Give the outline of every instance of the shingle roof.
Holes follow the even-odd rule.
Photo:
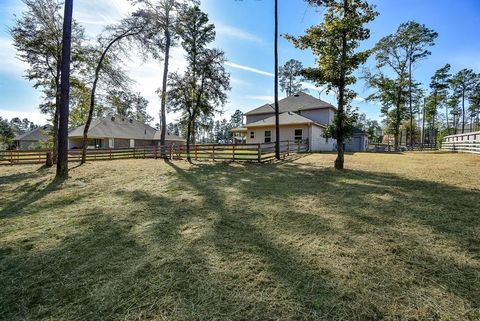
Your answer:
[[[126,117],[118,116],[113,116],[100,119],[94,119],[92,122],[87,135],[92,138],[112,138],[127,139],[150,140],[160,140],[160,132],[148,125],[133,119],[130,119]],[[69,137],[83,137],[84,125],[70,131]],[[184,141],[183,138],[173,135],[167,135],[166,140],[173,140]]]
[[[44,125],[36,129],[16,136],[14,140],[17,141],[47,141],[48,139],[48,131],[50,131],[52,127],[51,125]]]
[[[326,102],[316,98],[306,93],[300,92],[300,93],[284,98],[279,101],[279,113],[290,112],[297,112],[303,110],[315,109],[322,108],[329,108],[336,109],[334,106]],[[273,104],[266,104],[250,111],[244,115],[253,115],[273,113],[274,112],[274,108]]]
[[[293,112],[287,112],[279,114],[279,125],[285,125],[308,124],[315,124],[321,127],[325,127],[325,126],[317,123],[305,117],[300,115]],[[275,126],[275,116],[272,116],[265,119],[245,125],[244,126],[248,128],[254,127]]]

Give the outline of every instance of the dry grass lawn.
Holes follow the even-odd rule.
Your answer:
[[[35,166],[0,167],[0,320],[412,320],[480,320],[480,155],[413,152],[409,154],[356,154],[347,156],[346,165],[349,169],[341,173],[332,170],[333,154],[314,154],[289,162],[267,164],[197,163],[132,160],[89,163],[71,170],[71,178],[64,183],[53,181],[53,171]]]

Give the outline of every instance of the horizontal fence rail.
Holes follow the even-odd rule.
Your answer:
[[[275,143],[264,143],[260,144],[211,144],[191,145],[189,155],[192,160],[200,161],[204,160],[223,161],[244,161],[265,162],[275,159]],[[87,149],[87,161],[101,161],[127,159],[149,159],[166,158],[172,160],[179,160],[188,158],[187,150],[185,145],[172,145],[168,146],[152,146],[137,148],[113,149]],[[0,151],[0,165],[29,164],[42,164],[46,163],[48,150],[10,150],[8,151]],[[295,142],[291,141],[282,141],[280,144],[280,154],[283,159],[291,154],[306,152],[309,151],[308,142],[302,141]],[[71,162],[80,162],[82,155],[82,151],[78,149],[68,150],[68,160]]]
[[[474,132],[470,133],[461,134],[446,136],[443,141],[441,149],[448,151],[463,152],[476,153],[480,154],[480,132]]]

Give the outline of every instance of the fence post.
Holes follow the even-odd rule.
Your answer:
[[[156,158],[157,160],[157,146],[154,145],[154,156],[153,154],[155,160]]]
[[[109,157],[111,161],[112,159],[112,150],[110,147],[109,152]]]
[[[258,162],[261,163],[262,150],[261,149],[261,144],[258,144]]]
[[[214,162],[215,160],[215,145],[213,145],[213,149],[212,158]]]
[[[235,146],[237,145],[233,144],[233,161],[235,161]]]
[[[298,142],[297,153],[300,153],[301,147],[302,142],[300,141]]]
[[[143,159],[146,159],[146,148],[144,145],[143,154]]]
[[[197,144],[193,145],[196,147],[194,147],[195,155],[195,161],[199,160],[198,159],[198,145]]]
[[[290,152],[290,142],[288,139],[287,144],[287,156],[289,156]]]
[[[47,151],[46,154],[46,167],[51,167],[53,166],[53,162],[52,153],[49,151]]]
[[[170,160],[173,160],[173,149],[172,145],[173,147],[172,143],[169,148]]]

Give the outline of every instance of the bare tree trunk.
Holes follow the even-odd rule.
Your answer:
[[[165,141],[166,131],[166,107],[167,85],[168,77],[169,59],[169,55],[171,43],[171,39],[169,21],[169,12],[166,13],[167,20],[165,24],[165,37],[166,41],[165,46],[165,54],[163,75],[163,79],[161,96],[160,127],[161,125],[160,133],[161,157],[164,158],[166,157]]]
[[[73,0],[66,0],[65,3],[63,28],[62,51],[61,85],[61,92],[59,118],[58,141],[58,148],[57,165],[56,178],[68,178],[68,129],[69,107],[70,81],[70,68],[71,46]]]
[[[278,90],[278,77],[279,79],[278,70],[278,0],[275,0],[274,7],[275,5],[274,12],[275,27],[274,36],[274,53],[275,67],[274,94],[275,116],[275,131],[276,135],[275,144],[275,156],[277,160],[280,160],[280,138],[279,117],[279,113]]]
[[[188,121],[187,125],[186,146],[187,159],[190,163],[191,162],[190,151],[190,145],[192,124],[192,120],[191,117]]]
[[[424,148],[425,136],[425,127],[426,107],[426,99],[424,99],[423,111],[422,126],[422,133],[421,142],[421,146],[422,150]]]
[[[94,83],[93,81],[92,89],[90,95],[90,104],[88,116],[86,123],[84,127],[82,143],[82,153],[81,164],[84,164],[86,161],[87,148],[88,140],[88,131],[91,124],[92,119],[95,106],[95,98],[96,90],[102,65],[107,53],[113,45],[115,43],[126,37],[137,34],[138,33],[133,33],[129,30],[118,36],[111,41],[107,46],[102,53],[95,70]]]
[[[462,91],[462,134],[464,133],[465,127],[465,91]]]
[[[409,132],[410,138],[410,147],[412,151],[413,149],[413,143],[414,139],[413,130],[413,115],[412,96],[412,63],[410,59],[409,66],[409,102],[410,122],[410,127],[407,133]]]
[[[447,129],[451,128],[449,126],[448,111],[448,106],[449,105],[445,104],[445,109],[446,121],[446,125]]]
[[[337,131],[337,157],[334,163],[335,169],[340,170],[344,170],[344,134],[345,108],[344,104],[345,84],[345,73],[343,65],[345,63],[347,54],[347,35],[345,29],[342,33],[342,56],[340,78],[340,83],[338,88],[339,92],[338,101],[337,124],[336,123]],[[347,15],[349,8],[349,0],[344,0],[343,3],[344,15]]]
[[[53,149],[52,160],[53,164],[57,164],[58,142],[58,132],[59,124],[58,119],[59,121],[60,101],[60,94],[58,90],[58,94],[56,96],[54,117],[53,118]]]

